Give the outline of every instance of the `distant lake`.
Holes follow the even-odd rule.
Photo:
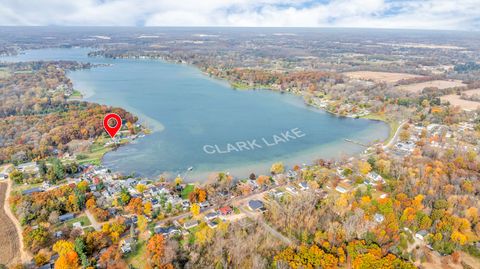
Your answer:
[[[301,97],[266,90],[236,91],[225,82],[210,78],[191,66],[168,63],[158,60],[87,58],[88,49],[83,48],[68,49],[47,49],[27,51],[23,54],[13,57],[2,57],[0,60],[17,61],[42,60],[70,60],[112,65],[70,72],[68,76],[73,80],[75,88],[84,93],[86,101],[121,107],[137,115],[140,119],[153,133],[106,154],[103,160],[104,165],[116,171],[154,177],[166,172],[173,176],[185,173],[188,167],[193,167],[193,171],[188,175],[188,181],[204,181],[207,174],[217,171],[228,171],[237,176],[246,176],[252,172],[267,174],[272,163],[282,161],[287,165],[309,163],[319,158],[330,159],[360,153],[365,148],[345,141],[349,139],[366,143],[387,139],[390,129],[384,122],[338,117],[305,105]]]

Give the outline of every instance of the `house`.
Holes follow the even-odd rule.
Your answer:
[[[295,187],[291,186],[287,186],[286,189],[287,191],[294,195],[298,194],[298,192]]]
[[[423,241],[424,241],[424,240],[428,233],[426,230],[422,230],[418,231],[415,235],[415,237]]]
[[[29,189],[22,192],[22,195],[30,195],[34,193],[37,193],[45,191],[42,189],[44,188],[38,187],[30,189]]]
[[[379,223],[383,222],[385,218],[382,214],[376,213],[374,216],[374,218],[375,222]]]
[[[206,208],[210,206],[209,202],[208,201],[204,201],[204,202],[199,203],[199,206],[202,208]]]
[[[374,182],[379,182],[383,183],[385,182],[382,176],[381,176],[375,172],[371,172],[367,174],[367,178],[373,181]]]
[[[218,226],[218,222],[216,221],[212,221],[207,223],[208,227],[212,228],[213,229],[217,227]]]
[[[168,194],[169,192],[168,190],[163,187],[159,188],[161,187],[152,187],[151,189],[150,187],[149,193],[153,196],[155,196],[163,194]]]
[[[343,194],[344,193],[346,193],[350,191],[351,187],[351,185],[347,182],[349,181],[345,181],[341,182],[336,186],[335,190]]]
[[[122,240],[121,245],[121,250],[123,254],[129,253],[131,252],[134,245],[136,241],[132,237]]]
[[[204,217],[207,222],[211,220],[216,219],[218,217],[218,213],[216,212],[212,212],[210,213],[209,213]]]
[[[248,203],[248,208],[249,206],[250,210],[255,211],[259,210],[262,211],[264,210],[264,205],[262,201],[258,200],[250,200]]]
[[[226,206],[219,208],[219,210],[218,210],[221,215],[225,216],[231,214],[233,211],[231,207],[229,206]]]
[[[271,196],[276,199],[279,199],[284,196],[284,192],[278,190],[274,190],[271,192]]]
[[[190,207],[190,201],[188,200],[183,200],[182,202],[182,206],[185,207]]]
[[[37,164],[34,162],[30,162],[28,163],[24,163],[17,166],[17,169],[22,172],[35,173],[35,174],[39,172],[39,168]]]
[[[74,214],[72,213],[69,213],[59,216],[59,221],[62,222],[70,220],[74,218]]]
[[[80,222],[77,222],[73,223],[72,227],[74,228],[72,229],[82,229],[82,223]]]
[[[164,237],[168,237],[172,236],[176,234],[180,234],[180,230],[175,227],[176,226],[164,227],[156,226],[154,229],[154,233],[163,235]]]
[[[298,174],[296,174],[298,173],[292,170],[290,170],[287,172],[287,176],[292,179],[297,177]]]
[[[343,194],[348,192],[349,191],[342,186],[338,185],[335,189],[337,191]]]
[[[198,226],[198,221],[196,220],[192,220],[184,223],[184,228],[186,229],[190,229],[195,227]]]
[[[309,187],[306,181],[305,181],[298,183],[298,185],[302,191],[305,191],[309,189]]]

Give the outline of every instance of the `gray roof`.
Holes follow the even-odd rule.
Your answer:
[[[72,213],[69,213],[59,216],[59,220],[62,221],[64,221],[69,220],[74,218],[74,214]]]
[[[34,193],[43,192],[44,190],[42,188],[38,187],[30,189],[29,189],[22,192],[23,195],[29,195]]]
[[[264,205],[262,201],[258,200],[250,200],[248,203],[249,207],[253,210],[255,210],[263,208]]]

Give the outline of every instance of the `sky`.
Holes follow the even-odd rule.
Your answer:
[[[0,26],[46,26],[50,25],[63,26],[231,26],[254,27],[344,27],[453,30],[480,30],[480,0],[295,0],[102,0],[0,0]]]

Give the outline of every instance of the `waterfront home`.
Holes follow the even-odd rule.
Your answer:
[[[233,211],[231,207],[229,206],[226,206],[219,208],[219,210],[218,210],[222,216],[225,216],[231,214]]]
[[[151,189],[150,187],[149,193],[153,196],[157,196],[163,194],[168,194],[170,193],[166,188],[162,187],[152,187]]]
[[[206,222],[207,220],[207,222],[211,220],[216,219],[218,217],[218,213],[216,212],[210,212],[212,213],[208,213],[204,218]]]
[[[186,229],[190,229],[195,227],[199,225],[197,224],[199,224],[197,220],[191,220],[189,221],[184,223],[184,228]]]
[[[74,214],[72,213],[69,213],[59,216],[59,221],[62,222],[70,220],[74,218]]]
[[[248,208],[249,206],[250,210],[255,211],[260,210],[258,211],[263,211],[265,210],[263,202],[259,200],[250,200],[248,203]]]

